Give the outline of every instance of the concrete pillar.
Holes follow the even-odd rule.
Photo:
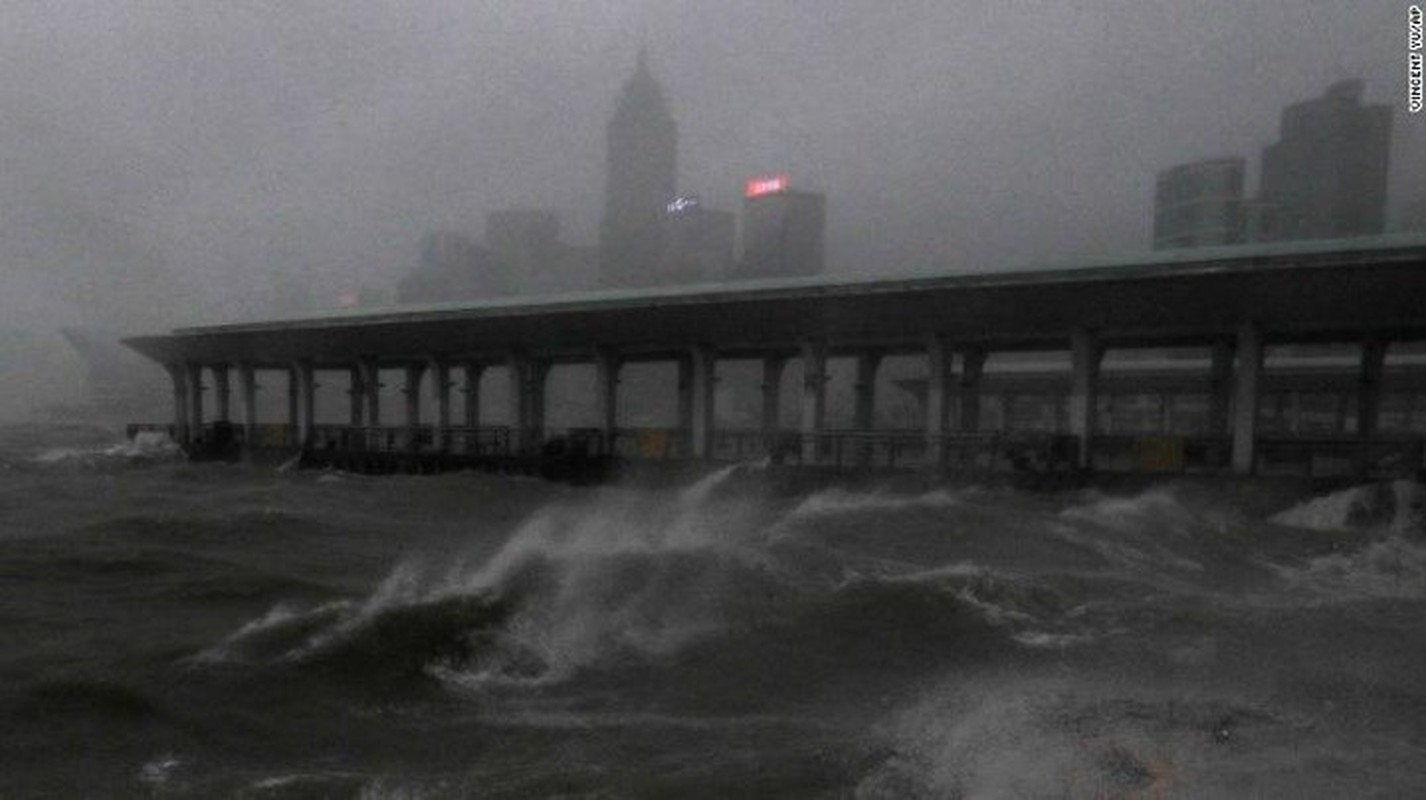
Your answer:
[[[953,395],[953,351],[944,337],[932,334],[927,341],[927,389],[925,409],[925,427],[930,465],[937,467],[944,466],[948,454],[944,437],[948,433],[949,408]]]
[[[826,394],[827,375],[826,370],[826,345],[820,342],[807,342],[802,345],[801,353],[804,375],[801,415],[802,455],[804,463],[816,463],[819,454],[817,437],[825,428]]]
[[[250,447],[255,445],[258,437],[257,424],[256,384],[254,366],[248,363],[239,363],[237,367],[239,401],[241,406],[243,437],[245,444]]]
[[[366,415],[366,426],[373,428],[381,427],[380,391],[381,387],[379,366],[374,358],[364,358],[359,360],[356,367],[360,374],[360,383],[363,396]]]
[[[301,421],[300,408],[300,381],[295,367],[290,366],[287,370],[287,444],[295,444],[301,441],[299,434]]]
[[[962,351],[962,364],[959,376],[959,409],[958,418],[960,431],[964,433],[977,433],[980,429],[980,384],[987,355],[982,348],[970,348]]]
[[[859,430],[872,430],[875,426],[875,390],[876,378],[883,354],[877,351],[865,351],[858,354],[855,390],[854,420],[853,427]]]
[[[1385,342],[1372,339],[1362,344],[1357,393],[1358,435],[1361,445],[1358,467],[1360,473],[1366,474],[1371,465],[1369,448],[1378,431],[1382,396],[1382,384],[1386,346]]]
[[[780,429],[781,403],[781,383],[786,361],[783,356],[765,356],[762,361],[762,382],[761,386],[762,400],[761,426],[764,436],[775,435]],[[769,441],[768,446],[773,446]]]
[[[464,399],[464,426],[472,430],[480,427],[481,421],[481,405],[480,382],[485,369],[483,364],[474,361],[464,363],[464,383],[463,387]]]
[[[1234,472],[1241,474],[1251,474],[1255,468],[1255,451],[1257,422],[1263,364],[1263,344],[1261,334],[1253,323],[1245,323],[1239,329],[1236,342],[1237,360],[1235,373],[1232,436],[1232,464]]]
[[[202,372],[202,365],[195,363],[189,363],[184,367],[185,379],[185,397],[187,401],[187,438],[190,442],[198,440],[202,435],[204,423],[204,414]]]
[[[716,353],[711,346],[699,345],[692,348],[688,361],[691,368],[691,413],[689,434],[691,441],[691,454],[693,458],[706,460],[712,457],[714,451],[715,415]]]
[[[537,451],[542,440],[544,423],[544,387],[549,365],[522,355],[511,355],[508,361],[509,366],[512,450],[517,453],[533,453]]]
[[[230,394],[229,369],[227,364],[212,366],[215,397],[215,421],[230,422]]]
[[[188,439],[188,418],[189,412],[187,375],[184,366],[177,364],[166,364],[165,368],[170,377],[172,385],[174,438],[177,443],[185,443]]]
[[[413,450],[419,449],[419,435],[421,423],[420,408],[420,401],[421,381],[425,371],[425,364],[408,364],[404,370],[404,384],[402,389],[404,396],[404,425],[406,432],[408,449]]]
[[[365,424],[364,405],[365,394],[363,370],[358,366],[353,365],[349,370],[349,379],[350,387],[348,391],[349,411],[349,424],[353,427],[361,427]]]
[[[1103,354],[1103,348],[1087,330],[1077,329],[1071,333],[1072,374],[1071,389],[1069,397],[1069,432],[1077,438],[1079,451],[1077,463],[1080,468],[1088,468],[1092,465],[1091,450],[1097,412],[1097,389],[1099,369]]]
[[[436,432],[434,444],[436,449],[441,452],[449,452],[451,439],[451,418],[450,399],[452,384],[450,380],[450,365],[443,360],[431,359],[430,366],[436,402]]]
[[[871,432],[875,427],[875,387],[877,374],[883,355],[878,351],[865,351],[858,354],[856,362],[856,381],[854,389],[853,429]],[[856,447],[853,456],[855,465],[864,467],[871,464],[873,455],[873,445],[869,443],[859,443]]]
[[[1231,342],[1224,340],[1214,341],[1211,351],[1209,408],[1208,415],[1208,436],[1228,436],[1230,432],[1230,411],[1232,404],[1233,388],[1234,347]]]
[[[693,424],[693,366],[691,356],[681,356],[676,360],[677,370],[677,428],[686,434],[691,431]]]
[[[601,434],[603,453],[610,454],[614,453],[618,424],[618,396],[619,376],[622,364],[619,354],[611,348],[602,347],[597,349],[595,357],[597,418]]]
[[[311,443],[314,434],[315,418],[315,372],[311,361],[299,361],[292,367],[291,374],[297,400],[297,414],[294,424],[297,446],[306,447]]]

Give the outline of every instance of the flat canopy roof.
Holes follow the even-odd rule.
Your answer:
[[[794,350],[804,340],[825,341],[832,350],[871,347],[910,351],[923,347],[927,336],[940,333],[953,341],[1009,349],[1060,348],[1077,327],[1097,332],[1108,344],[1161,345],[1200,343],[1231,334],[1244,322],[1254,322],[1270,340],[1349,341],[1371,336],[1399,339],[1426,339],[1426,236],[1394,236],[1154,253],[1153,260],[1107,261],[1056,268],[870,279],[805,278],[700,285],[334,312],[300,318],[180,328],[170,334],[126,339],[128,345],[156,361],[284,365],[303,358],[321,365],[349,364],[362,357],[393,363],[439,358],[497,360],[515,352],[558,359],[587,357],[599,347],[613,348],[634,358],[661,356],[702,343],[732,356]]]

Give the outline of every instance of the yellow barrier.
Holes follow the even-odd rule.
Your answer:
[[[1152,472],[1183,471],[1185,463],[1185,450],[1183,437],[1146,437],[1139,440],[1138,446],[1140,469]]]
[[[666,456],[668,448],[668,432],[653,430],[643,430],[638,433],[638,447],[641,459],[660,459]]]

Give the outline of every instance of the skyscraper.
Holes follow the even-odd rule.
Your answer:
[[[696,283],[727,279],[733,267],[736,232],[736,216],[729,212],[707,208],[695,197],[679,197],[668,205],[665,218],[664,235],[665,250],[660,276],[665,283]]]
[[[1363,81],[1349,79],[1330,86],[1322,97],[1293,104],[1282,111],[1280,140],[1264,149],[1259,200],[1275,205],[1279,239],[1330,238],[1380,234],[1384,225],[1391,117],[1390,105],[1362,105]]]
[[[750,181],[746,184],[743,218],[743,255],[735,277],[750,278],[813,275],[823,272],[825,220],[825,198],[822,194],[792,190],[786,175]]]
[[[1232,244],[1242,241],[1244,226],[1244,158],[1230,157],[1181,164],[1159,173],[1156,182],[1153,244],[1155,249],[1191,247]]]
[[[600,232],[601,280],[605,286],[634,286],[658,283],[663,250],[662,234],[666,208],[676,195],[677,129],[661,88],[649,70],[646,54],[641,50],[632,76],[625,82],[608,125],[605,196]]]

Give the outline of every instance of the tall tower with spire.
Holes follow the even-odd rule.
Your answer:
[[[663,218],[668,204],[676,197],[677,129],[662,89],[649,70],[647,52],[641,48],[633,74],[623,86],[607,129],[606,184],[600,234],[601,282],[611,287],[657,284],[663,249]]]

